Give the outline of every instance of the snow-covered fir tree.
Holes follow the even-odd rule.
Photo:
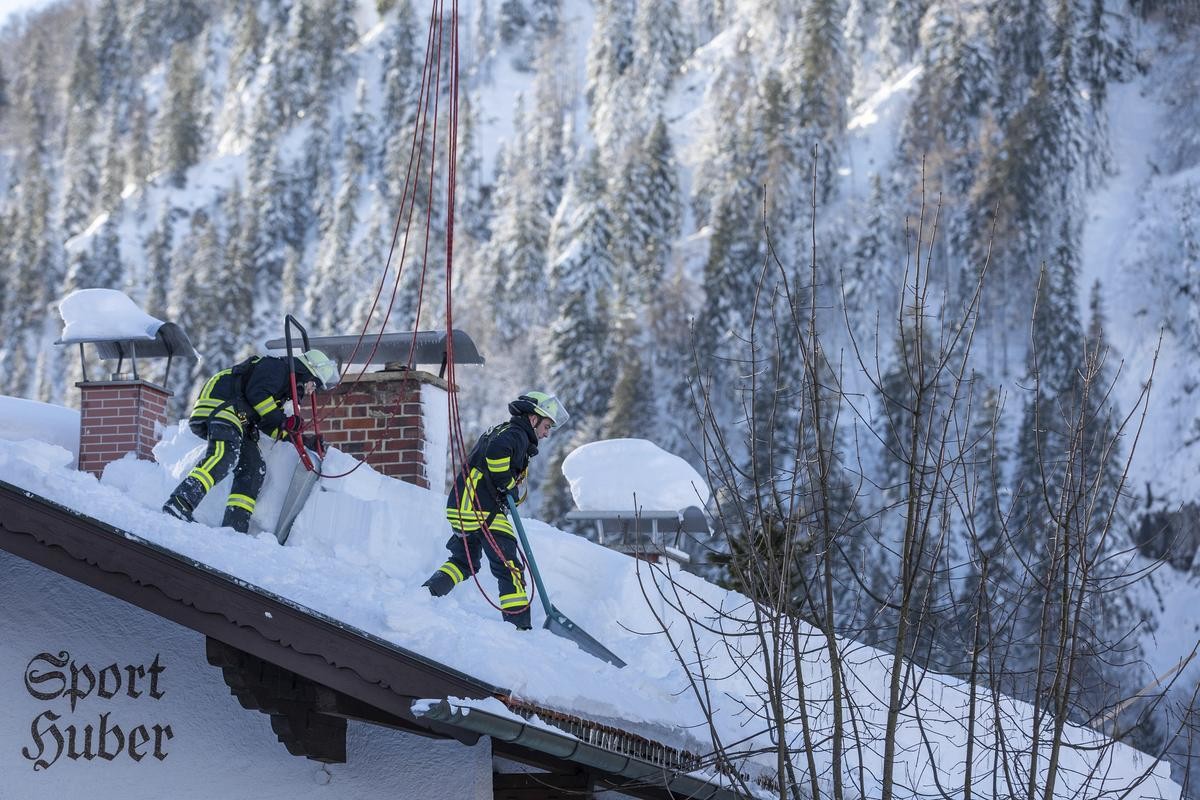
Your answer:
[[[200,86],[192,49],[188,44],[180,43],[173,46],[168,73],[165,106],[158,132],[157,142],[159,166],[168,174],[176,187],[183,187],[186,183],[186,173],[199,159],[203,143],[202,139],[201,112],[197,105]]]

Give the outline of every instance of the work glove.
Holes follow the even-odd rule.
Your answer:
[[[510,488],[507,493],[512,500],[514,505],[520,506],[526,498],[528,493],[526,490],[523,494],[519,483]]]
[[[296,415],[289,415],[284,420],[280,440],[293,441],[303,432],[303,422],[301,418]]]

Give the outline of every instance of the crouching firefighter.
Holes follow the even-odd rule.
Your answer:
[[[478,568],[481,549],[486,554],[499,588],[499,605],[504,619],[521,629],[531,628],[530,602],[515,533],[508,515],[508,496],[519,502],[519,485],[526,473],[531,458],[537,454],[539,441],[549,435],[551,428],[565,423],[569,415],[557,397],[531,390],[507,405],[511,419],[490,429],[476,443],[459,473],[447,499],[446,515],[454,531],[446,545],[451,557],[423,584],[434,597],[444,596]]]
[[[291,396],[291,376],[287,357],[255,356],[210,377],[201,389],[190,416],[189,426],[194,434],[208,441],[206,453],[171,494],[162,509],[166,514],[191,522],[194,510],[209,491],[232,471],[232,487],[226,503],[222,525],[246,534],[267,469],[257,443],[260,431],[278,441],[301,435],[301,420],[295,415],[285,415],[283,405]],[[300,399],[319,388],[329,390],[339,382],[338,366],[320,350],[309,350],[291,359],[296,375],[297,393]]]

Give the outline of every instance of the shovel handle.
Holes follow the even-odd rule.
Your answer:
[[[537,591],[542,603],[547,617],[553,617],[556,611],[551,604],[526,535],[521,519],[511,495],[508,495],[506,499],[511,516],[532,573]]]

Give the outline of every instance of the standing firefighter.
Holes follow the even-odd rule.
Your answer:
[[[278,441],[300,435],[302,426],[299,417],[285,415],[283,405],[291,396],[291,376],[287,357],[255,356],[210,377],[201,389],[190,416],[189,427],[196,435],[207,439],[208,445],[203,457],[176,488],[163,506],[164,513],[190,522],[194,510],[207,493],[232,471],[234,480],[226,504],[222,525],[246,534],[267,469],[257,443],[260,431]],[[331,389],[339,382],[338,366],[319,350],[310,350],[292,359],[299,398],[312,393],[316,388]]]
[[[552,427],[565,423],[569,415],[557,397],[531,390],[507,405],[512,419],[487,431],[472,449],[447,498],[446,516],[455,532],[446,545],[451,557],[423,584],[434,597],[444,596],[478,568],[481,549],[486,554],[499,587],[499,605],[504,618],[520,629],[531,628],[530,603],[513,527],[507,515],[507,496],[519,502],[519,483],[523,480],[530,460],[538,451],[538,442],[548,436]]]

